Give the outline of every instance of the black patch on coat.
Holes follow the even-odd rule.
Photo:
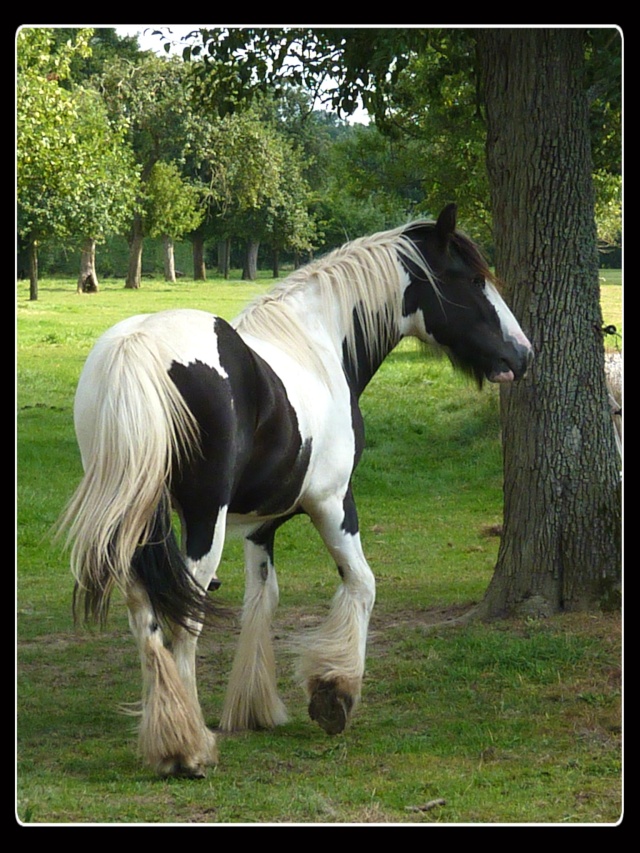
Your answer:
[[[192,559],[199,559],[210,550],[219,507],[227,505],[230,513],[265,515],[289,514],[294,508],[301,490],[311,453],[311,440],[302,441],[296,414],[288,399],[283,383],[268,364],[246,345],[234,329],[222,319],[216,317],[212,333],[216,335],[220,363],[227,377],[201,362],[187,364],[173,363],[169,372],[199,424],[201,436],[200,452],[175,475],[171,490],[184,518],[187,530],[186,552]]]
[[[359,530],[359,525],[357,511],[351,487],[349,486],[343,502],[343,507],[344,515],[341,527],[342,530],[352,535],[356,535]]]
[[[172,529],[169,499],[165,494],[155,512],[149,542],[135,550],[131,565],[132,571],[144,587],[154,613],[170,624],[179,625],[189,631],[193,630],[193,622],[201,621],[206,615],[220,615],[225,612],[212,604],[205,595],[204,590],[196,581],[188,570]],[[150,627],[153,632],[159,628],[158,623],[154,622]]]
[[[342,347],[343,368],[350,388],[358,399],[388,354],[399,341],[397,331],[392,328],[390,319],[385,309],[378,312],[373,322],[374,336],[375,340],[367,345],[366,336],[357,310],[354,306],[352,314],[354,348],[349,347],[346,338],[343,342]]]

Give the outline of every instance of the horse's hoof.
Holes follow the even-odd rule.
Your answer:
[[[339,734],[345,729],[354,703],[352,696],[338,689],[334,682],[318,682],[313,689],[308,708],[311,719],[317,722],[326,733],[332,735]]]
[[[164,778],[185,778],[202,779],[206,777],[206,770],[204,764],[198,763],[188,765],[180,761],[173,761],[169,760],[158,768],[159,775]]]

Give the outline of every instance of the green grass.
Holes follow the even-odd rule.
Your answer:
[[[606,344],[608,349],[614,349],[620,347],[623,328],[623,301],[622,270],[600,270],[601,300],[604,324],[616,326],[618,336],[607,337]]]
[[[409,342],[390,357],[363,397],[368,443],[355,483],[364,544],[378,584],[362,703],[348,731],[331,739],[309,721],[286,645],[297,632],[321,618],[338,583],[335,569],[306,518],[296,518],[282,528],[275,546],[282,599],[275,624],[280,689],[292,717],[277,731],[220,737],[221,764],[204,781],[159,780],[137,760],[132,719],[117,712],[119,707],[139,699],[139,665],[122,601],[115,599],[106,631],[74,630],[70,612],[72,585],[65,555],[51,546],[49,530],[81,475],[72,424],[72,395],[85,357],[98,334],[124,316],[179,305],[206,308],[230,317],[269,282],[222,282],[166,284],[151,280],[137,293],[108,282],[97,296],[77,296],[73,281],[42,281],[39,302],[30,303],[25,285],[18,288],[18,434],[17,603],[18,663],[17,816],[23,823],[404,824],[615,823],[621,816],[620,617],[594,614],[462,626],[453,619],[482,597],[495,563],[502,503],[497,389],[489,387],[480,393],[452,373],[446,361],[425,357]],[[213,727],[219,717],[237,629],[235,622],[207,630],[199,646],[199,682],[204,714]],[[225,549],[219,597],[236,612],[243,598],[241,544],[232,541]],[[622,327],[621,287],[603,284],[604,321]]]

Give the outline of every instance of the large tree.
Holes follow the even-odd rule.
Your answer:
[[[505,523],[498,565],[480,613],[490,616],[521,611],[541,613],[612,606],[618,601],[621,557],[620,524],[620,487],[614,436],[605,387],[601,312],[599,302],[589,117],[586,89],[585,33],[577,29],[476,30],[475,73],[480,73],[479,104],[487,115],[487,160],[498,271],[506,281],[511,303],[538,352],[535,365],[525,382],[502,392],[505,476]],[[264,60],[245,63],[262,73],[262,79],[286,71],[291,54],[304,61],[291,72],[301,80],[320,79],[330,72],[337,79],[333,102],[349,112],[358,97],[380,118],[384,118],[388,94],[410,59],[443,34],[426,30],[255,30],[205,31],[208,54],[227,62],[241,49]]]
[[[486,30],[478,33],[482,90],[487,112],[487,162],[490,182],[498,274],[508,283],[512,302],[533,343],[537,360],[524,383],[501,389],[505,463],[505,520],[497,567],[482,609],[490,615],[521,609],[544,613],[613,604],[618,598],[620,555],[620,478],[605,384],[603,337],[600,305],[588,106],[586,97],[583,34],[577,29]]]

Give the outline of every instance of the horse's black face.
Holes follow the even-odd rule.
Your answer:
[[[423,340],[434,342],[447,352],[454,365],[474,375],[481,384],[484,377],[493,382],[506,382],[521,378],[525,373],[532,357],[532,347],[511,312],[491,282],[486,264],[471,241],[455,230],[455,206],[450,205],[441,214],[435,225],[421,225],[407,232],[425,258],[437,279],[436,288],[411,263],[407,263],[411,281],[405,292],[403,310],[404,316],[413,318],[416,335]]]

